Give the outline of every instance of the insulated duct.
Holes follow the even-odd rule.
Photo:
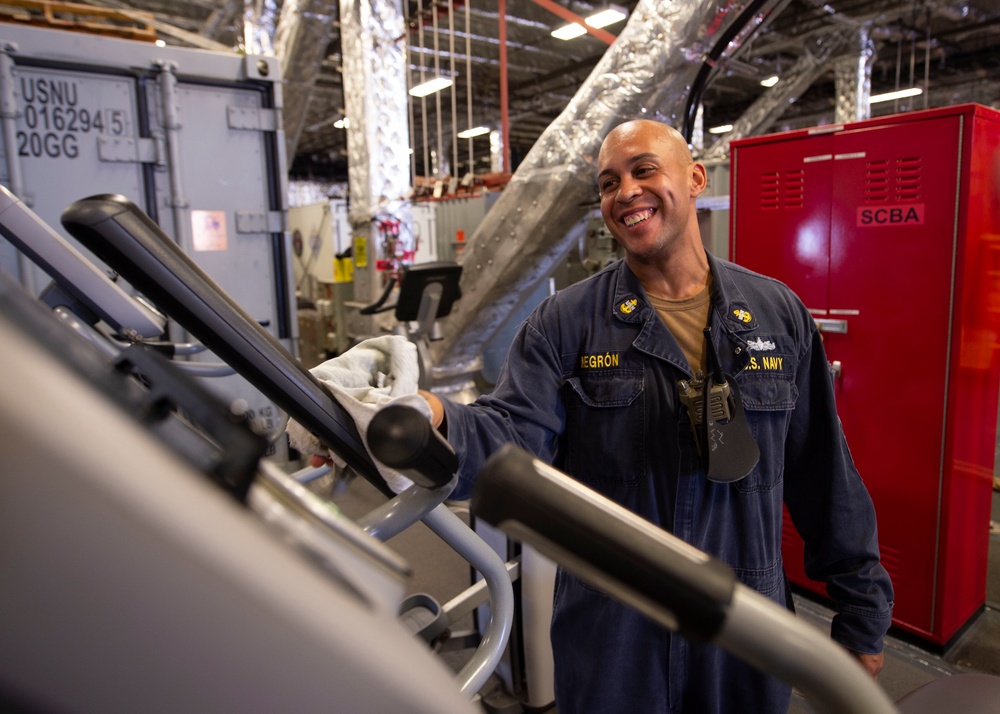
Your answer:
[[[327,0],[284,0],[273,40],[274,52],[281,62],[284,84],[283,122],[286,144],[286,156],[293,157],[304,123],[311,93],[327,51],[335,18],[332,13],[337,9]]]
[[[863,120],[871,117],[870,101],[871,91],[871,73],[875,58],[875,46],[871,36],[871,28],[863,25],[855,34],[856,53],[842,58],[835,63],[835,86],[836,98],[834,123],[845,123]]]
[[[355,250],[354,297],[361,306],[373,301],[382,291],[377,268],[377,259],[394,257],[383,253],[412,250],[412,216],[407,198],[411,190],[405,26],[400,0],[341,0],[340,11],[344,92],[348,120],[347,141],[349,168],[349,218]],[[377,334],[375,316],[367,317],[352,309],[348,317],[348,330],[355,338]],[[384,245],[379,226],[380,221],[389,221],[404,229],[393,246]]]
[[[478,368],[482,346],[523,302],[541,279],[548,275],[567,250],[573,235],[571,229],[596,202],[596,161],[601,142],[609,130],[625,120],[640,117],[656,118],[680,128],[689,86],[730,21],[751,4],[751,0],[665,3],[661,0],[640,0],[624,29],[562,113],[539,138],[463,250],[462,296],[444,325],[443,339],[434,344],[435,379],[471,374]],[[778,0],[772,0],[760,9],[765,14]]]
[[[273,39],[275,34],[277,10],[274,0],[246,0],[244,7],[243,17],[244,33],[244,47],[247,54],[270,56],[274,55]]]

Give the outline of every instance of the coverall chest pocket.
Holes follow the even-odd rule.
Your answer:
[[[783,473],[780,456],[784,450],[784,442],[792,410],[795,406],[798,391],[790,375],[755,375],[739,382],[743,403],[750,430],[763,456],[747,477],[735,483],[738,490],[744,493],[769,491],[780,483]]]
[[[587,373],[569,378],[566,399],[565,470],[580,481],[597,486],[601,484],[630,485],[638,482],[645,473],[645,458],[643,402],[643,371],[639,369]]]

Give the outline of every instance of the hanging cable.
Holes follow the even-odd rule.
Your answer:
[[[458,176],[458,140],[457,136],[458,130],[457,122],[456,95],[456,84],[453,80],[457,77],[455,63],[454,38],[454,0],[448,0],[449,43],[450,69],[453,82],[451,86],[451,96],[452,152],[453,176]]]
[[[910,49],[909,76],[910,88],[915,87],[915,65],[916,39],[917,35],[916,32],[917,10],[916,4],[915,3],[913,12]]]
[[[923,96],[924,110],[928,109],[929,105],[929,93],[930,89],[929,85],[931,35],[931,12],[929,8],[925,7],[925,20],[926,26],[925,49],[925,58]]]
[[[436,118],[437,128],[437,167],[438,173],[442,173],[443,149],[443,139],[441,93],[439,90],[435,95]],[[432,8],[432,14],[434,37],[434,60],[435,74],[436,78],[441,78],[440,63],[439,30],[438,17],[437,8]]]
[[[900,91],[902,54],[903,30],[903,25],[901,19],[898,23],[899,27],[899,32],[897,40],[897,49],[896,66],[894,91]],[[897,113],[899,100],[894,98],[893,103],[893,113]]]
[[[427,126],[427,110],[426,95],[421,100],[422,125],[423,163],[423,172],[425,177],[430,176],[429,151],[429,146]],[[422,0],[417,0],[417,13],[419,46],[421,50],[420,67],[420,83],[423,84],[426,80],[426,69],[423,57],[424,41],[424,21]]]
[[[466,72],[467,94],[467,123],[469,128],[473,127],[473,113],[472,109],[473,105],[471,51],[471,0],[465,0],[464,6],[465,10],[466,50]],[[473,137],[467,138],[468,148],[470,173],[474,174],[475,168],[473,146]]]
[[[416,189],[416,184],[415,125],[414,106],[413,95],[407,94],[409,132],[411,188]],[[406,78],[408,87],[413,87],[412,76],[412,66],[414,59],[413,48],[408,40],[406,46]],[[409,30],[413,28],[410,23],[409,8],[409,2],[403,3],[404,24],[407,29],[407,37],[409,37]]]

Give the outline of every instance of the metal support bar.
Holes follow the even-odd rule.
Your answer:
[[[169,62],[159,63],[163,121],[168,157],[168,169],[171,189],[170,202],[173,211],[174,225],[174,239],[184,250],[191,250],[191,240],[188,216],[189,203],[185,197],[180,173],[182,164],[179,142],[179,134],[181,123],[176,86],[176,64]]]
[[[14,62],[10,54],[18,49],[15,44],[5,43],[0,49],[0,121],[4,143],[9,185],[12,192],[19,198],[25,201],[23,179],[17,152],[16,129],[16,118],[20,115],[15,92],[13,72]],[[19,250],[17,260],[20,284],[28,291],[35,294],[35,287],[31,261]]]
[[[472,612],[481,605],[487,602],[488,598],[487,591],[487,584],[485,580],[480,580],[441,606],[442,611],[445,615],[448,627],[450,627]],[[511,582],[516,581],[520,576],[520,561],[519,557],[506,563],[506,568]]]
[[[356,520],[359,526],[366,532],[382,541],[390,539],[423,518],[442,503],[454,488],[454,480],[440,489],[429,489],[415,485],[411,486],[383,504]]]
[[[442,504],[426,515],[422,521],[484,577],[490,596],[490,618],[480,647],[456,676],[462,692],[471,697],[482,688],[497,666],[505,649],[511,633],[514,608],[513,587],[504,561],[456,515]]]

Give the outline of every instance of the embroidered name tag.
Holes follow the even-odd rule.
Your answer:
[[[607,352],[580,356],[580,369],[595,369],[613,367],[619,366],[619,352]]]

